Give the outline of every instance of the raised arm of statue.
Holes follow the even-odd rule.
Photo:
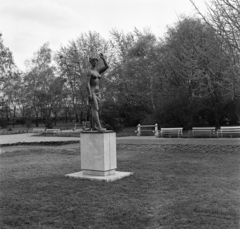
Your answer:
[[[103,60],[104,66],[105,67],[102,67],[99,71],[100,74],[106,71],[109,67],[102,53],[99,54],[101,55],[99,55],[102,60]]]

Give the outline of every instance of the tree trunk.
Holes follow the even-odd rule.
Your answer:
[[[22,114],[22,126],[24,126],[24,120],[26,119],[25,114],[25,109],[23,105]]]
[[[36,111],[36,117],[35,124],[37,128],[39,125],[38,117],[38,113]]]
[[[68,117],[69,115],[70,122],[72,122],[72,117],[70,112],[68,112]]]
[[[83,112],[81,110],[80,113],[79,122],[82,123],[83,119]]]
[[[216,104],[215,103],[214,110],[215,124],[216,129],[219,129],[220,128],[219,119],[218,108]]]
[[[14,106],[14,110],[13,117],[15,120],[16,116],[16,106]]]
[[[77,114],[75,114],[76,122],[79,122],[79,119]]]
[[[55,118],[54,116],[54,123],[56,127],[57,124],[57,113],[54,114]]]
[[[219,119],[218,106],[217,99],[214,94],[213,96],[212,94],[212,99],[214,110],[214,114],[215,124],[215,128],[218,129],[220,128]]]
[[[65,115],[65,121],[67,124],[68,120],[68,112],[66,110]]]
[[[150,77],[150,83],[151,97],[152,108],[155,113],[156,108],[154,100],[153,84],[153,75],[152,77],[153,72]]]

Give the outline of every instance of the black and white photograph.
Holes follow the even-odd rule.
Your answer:
[[[240,229],[240,0],[0,0],[0,229]]]

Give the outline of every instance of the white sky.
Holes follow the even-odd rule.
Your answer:
[[[50,42],[50,47],[54,51],[59,49],[61,45],[67,45],[69,41],[75,39],[81,34],[90,30],[99,32],[102,37],[109,38],[111,29],[122,30],[126,32],[132,31],[135,27],[141,30],[148,26],[157,37],[163,36],[167,26],[173,25],[177,20],[180,15],[184,14],[189,16],[194,15],[195,11],[190,0],[0,0],[0,31],[3,35],[3,39],[4,45],[8,47],[13,53],[14,61],[20,69],[25,70],[24,61],[32,57],[35,52],[46,42]],[[205,8],[205,0],[193,0],[203,12]]]

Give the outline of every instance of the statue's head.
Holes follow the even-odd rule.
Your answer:
[[[89,58],[90,65],[91,64],[94,68],[96,66],[98,62],[98,58],[95,56],[93,56]]]

